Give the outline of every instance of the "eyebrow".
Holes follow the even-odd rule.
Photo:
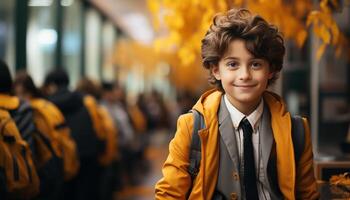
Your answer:
[[[239,60],[239,58],[235,57],[226,57],[222,60],[234,59],[235,60]]]
[[[231,60],[229,59],[234,60],[241,60],[237,57],[232,57],[231,56],[223,58],[223,60]],[[253,57],[249,59],[249,61],[254,60],[265,60],[262,58]]]

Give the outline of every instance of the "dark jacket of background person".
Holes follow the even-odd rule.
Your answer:
[[[104,150],[99,156],[99,163],[102,168],[100,179],[99,189],[99,198],[105,200],[112,200],[115,192],[120,184],[120,163],[118,147],[118,139],[117,126],[114,122],[107,109],[99,103],[102,88],[95,82],[86,77],[84,77],[78,82],[76,90],[91,98],[93,97],[96,98],[97,111],[94,116],[101,122],[96,126],[99,133],[99,137],[104,139],[106,145]],[[94,102],[90,102],[91,105]],[[92,101],[92,99],[89,100]]]
[[[92,118],[87,108],[84,104],[84,95],[78,92],[71,92],[68,88],[69,80],[66,72],[59,70],[51,72],[46,78],[45,83],[45,88],[48,95],[48,99],[54,103],[60,110],[63,114],[66,120],[68,126],[71,130],[72,136],[77,143],[79,158],[80,156],[80,171],[78,175],[66,188],[66,192],[65,199],[98,199],[98,190],[97,190],[101,168],[98,163],[98,158],[99,152],[103,151],[104,145],[97,137],[96,131],[94,130]]]

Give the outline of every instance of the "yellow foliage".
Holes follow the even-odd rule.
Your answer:
[[[329,13],[330,11],[330,10],[327,5],[328,1],[329,0],[321,0],[320,5],[321,11],[324,12]]]
[[[337,1],[331,0],[330,1],[326,0],[320,0],[320,11],[313,11],[309,13],[307,20],[306,25],[309,26],[313,25],[313,31],[317,37],[321,39],[322,43],[317,52],[317,58],[320,59],[324,53],[324,49],[327,49],[323,45],[327,46],[328,45],[334,45],[336,49],[336,56],[340,56],[343,48],[349,50],[348,41],[343,35],[340,31],[332,15],[331,9],[328,6],[328,2],[337,7],[339,6]]]
[[[330,43],[330,39],[331,37],[330,33],[325,25],[321,25],[320,30],[320,36],[324,43],[328,44]]]
[[[233,5],[237,6],[241,6],[244,2],[244,0],[233,0]]]
[[[325,50],[326,46],[326,44],[324,43],[320,45],[317,50],[316,55],[317,60],[321,60],[320,59],[322,56]]]
[[[200,65],[200,41],[204,36],[210,25],[215,14],[216,13],[225,11],[233,7],[246,7],[254,13],[259,14],[269,22],[276,25],[283,34],[286,39],[294,41],[298,47],[302,47],[306,40],[309,34],[309,30],[315,33],[315,36],[321,39],[321,45],[317,51],[317,58],[321,58],[325,50],[328,45],[334,45],[336,49],[336,55],[340,55],[343,49],[347,49],[348,42],[345,36],[341,33],[329,7],[329,3],[338,7],[337,0],[320,0],[318,9],[314,8],[312,0],[294,0],[293,2],[281,0],[190,0],[186,1],[178,0],[148,0],[148,7],[153,17],[155,26],[162,25],[168,29],[168,36],[159,40],[154,43],[155,47],[158,51],[172,50],[173,54],[178,61],[175,67]],[[308,29],[311,25],[313,29]]]
[[[196,57],[192,50],[193,49],[191,49],[187,47],[188,48],[181,48],[178,53],[179,58],[182,60],[183,65],[187,66],[194,62]]]
[[[183,18],[181,18],[181,16],[174,14],[172,15],[165,16],[165,21],[168,25],[168,26],[173,28],[174,29],[179,29],[183,27],[184,23]]]
[[[305,30],[301,30],[301,31],[297,33],[297,37],[296,40],[298,47],[302,47],[305,41],[307,36],[307,32]]]
[[[336,23],[333,23],[330,28],[331,30],[331,32],[333,36],[332,44],[334,45],[338,43],[337,42],[339,41],[339,34],[340,34],[338,26],[337,27]]]
[[[228,6],[229,5],[227,5],[225,0],[218,0],[217,2],[218,6],[218,10],[222,11],[227,10]]]
[[[207,80],[206,79],[205,70],[202,69],[200,65],[200,61],[197,56],[193,52],[192,46],[188,46],[188,47],[181,51],[181,56],[185,57],[185,60],[188,60],[186,65],[182,64],[179,61],[178,55],[170,54],[163,51],[157,51],[150,46],[143,45],[131,40],[123,39],[125,40],[119,40],[116,46],[114,57],[113,55],[115,65],[119,66],[118,74],[122,74],[131,70],[137,66],[138,72],[143,76],[144,80],[148,80],[154,78],[154,72],[157,71],[157,67],[159,67],[159,63],[167,63],[171,66],[170,71],[171,71],[168,76],[173,85],[174,85],[179,89],[186,89],[192,91],[197,91],[200,85],[206,85]],[[127,75],[125,74],[119,77],[124,77]],[[198,83],[193,85],[193,82]],[[161,44],[164,41],[160,41]]]
[[[306,25],[309,26],[313,23],[317,24],[319,20],[319,16],[320,12],[318,11],[311,11],[307,18],[307,20]]]

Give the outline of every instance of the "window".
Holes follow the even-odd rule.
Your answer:
[[[62,50],[62,64],[65,69],[69,75],[70,81],[70,86],[74,87],[79,80],[81,75],[81,69],[82,43],[82,5],[81,1],[71,1],[71,4],[64,4],[63,11],[64,17],[63,17]]]
[[[15,70],[15,43],[14,22],[14,11],[15,1],[11,0],[2,0],[0,6],[0,58],[6,61],[10,68],[12,72]]]
[[[58,4],[53,1],[47,1],[47,4],[39,4],[33,3],[37,1],[29,1],[29,10],[27,40],[27,57],[28,63],[27,70],[32,76],[36,84],[41,85],[46,74],[50,71],[55,68],[55,57],[57,42],[57,30],[55,29],[56,25],[56,14]]]

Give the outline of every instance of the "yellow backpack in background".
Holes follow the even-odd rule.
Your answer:
[[[93,125],[93,129],[95,130],[96,136],[100,141],[106,141],[107,134],[106,133],[104,130],[104,125],[101,118],[99,111],[99,106],[96,101],[94,97],[87,95],[85,95],[83,100],[86,107],[88,111],[92,121]]]
[[[100,106],[99,105],[98,110],[101,120],[103,124],[104,131],[106,134],[106,138],[107,140],[105,152],[99,157],[99,161],[102,166],[106,166],[110,164],[115,160],[117,160],[119,156],[117,150],[118,146],[117,145],[117,130],[115,126],[112,118],[108,112],[104,107]]]
[[[133,124],[135,129],[137,133],[145,133],[147,129],[147,125],[146,118],[142,112],[137,105],[133,105],[135,106],[129,106],[128,108],[128,112],[130,116],[132,123]]]
[[[94,130],[98,139],[99,140],[104,143],[104,147],[99,156],[99,161],[102,166],[105,166],[109,164],[117,158],[117,132],[112,119],[107,110],[106,110],[97,103],[94,97],[88,95],[84,97],[84,103],[89,113],[92,120]]]
[[[63,168],[64,180],[70,180],[77,174],[80,167],[76,144],[70,135],[70,130],[66,124],[65,125],[65,120],[62,114],[55,105],[50,102],[43,99],[34,99],[30,101],[34,112],[34,119],[37,129],[42,133],[49,139],[52,149],[56,156],[62,158],[63,162]]]
[[[40,183],[32,158],[32,153],[27,142],[23,140],[17,128],[15,123],[11,117],[8,111],[0,109],[0,196],[6,199],[29,199],[35,196],[39,193],[39,187]]]

